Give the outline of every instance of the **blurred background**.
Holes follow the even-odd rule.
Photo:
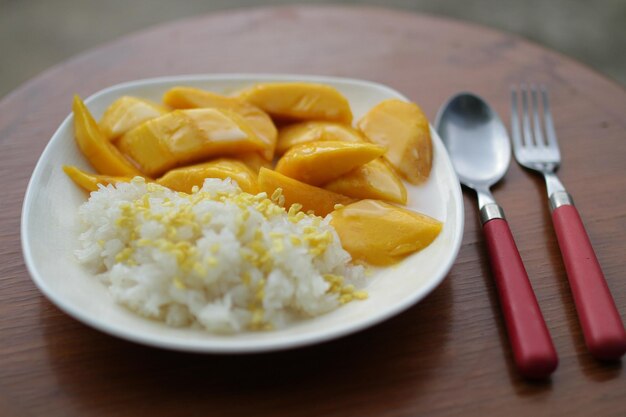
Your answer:
[[[327,1],[277,0],[273,1],[235,0],[112,0],[102,1],[80,0],[0,0],[0,98],[36,74],[76,54],[102,43],[161,22],[232,8],[268,5],[334,3]],[[333,2],[348,5],[368,4],[451,17],[477,23],[516,34],[575,58],[626,86],[626,0],[383,0],[337,0]]]

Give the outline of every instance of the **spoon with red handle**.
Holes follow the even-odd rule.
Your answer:
[[[511,147],[506,129],[496,113],[479,97],[470,93],[461,93],[449,99],[438,114],[436,128],[448,151],[458,176],[462,184],[477,191],[480,214],[492,271],[496,284],[501,306],[517,369],[523,375],[530,378],[543,378],[549,376],[558,366],[558,357],[522,261],[502,209],[495,201],[489,189],[505,175],[511,159]]]

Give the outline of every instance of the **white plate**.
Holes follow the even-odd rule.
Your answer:
[[[369,297],[366,301],[353,302],[323,316],[306,320],[285,329],[267,332],[251,332],[230,336],[214,335],[201,330],[171,327],[139,316],[115,303],[104,285],[74,260],[73,251],[78,247],[79,223],[76,217],[78,206],[86,200],[86,195],[61,170],[63,164],[75,165],[86,170],[92,170],[76,146],[73,134],[73,117],[69,115],[54,134],[39,160],[28,186],[22,212],[21,235],[25,262],[36,285],[56,305],[71,316],[103,332],[143,344],[176,350],[219,353],[238,353],[268,351],[302,346],[329,340],[364,329],[399,313],[421,300],[445,278],[457,255],[462,239],[464,212],[459,182],[441,140],[431,127],[434,146],[434,161],[431,175],[427,183],[419,187],[409,187],[409,207],[445,222],[442,233],[429,247],[394,266],[377,272],[368,288]],[[101,91],[88,98],[86,103],[96,118],[100,117],[107,106],[122,95],[137,96],[159,101],[166,90],[176,85],[185,85],[226,93],[254,83],[266,81],[304,81],[324,83],[336,87],[349,99],[356,119],[383,99],[394,98],[406,99],[402,94],[385,86],[365,81],[339,78],[287,75],[229,74],[168,77],[135,81],[114,86]],[[66,106],[70,106],[71,98],[68,94]]]

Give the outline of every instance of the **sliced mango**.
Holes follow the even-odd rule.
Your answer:
[[[402,204],[406,204],[407,200],[407,192],[405,187],[401,180],[382,158],[378,158],[369,162],[342,176],[324,185],[325,189],[358,199],[374,199],[387,201]]]
[[[83,171],[74,166],[63,165],[63,170],[77,185],[89,192],[98,190],[98,184],[106,185],[113,184],[120,182],[127,182],[131,181],[133,177],[123,177],[91,174]]]
[[[264,158],[258,153],[249,152],[235,155],[233,157],[247,165],[257,175],[261,167],[272,168],[272,163]]]
[[[307,143],[293,147],[279,160],[276,166],[276,171],[295,179],[313,185],[321,185],[341,176],[364,164],[381,156],[385,152],[385,148],[369,143],[355,143],[332,141],[324,141]]]
[[[143,174],[124,157],[106,138],[102,133],[98,125],[81,99],[75,95],[73,103],[74,126],[76,142],[80,150],[93,167],[101,174],[115,176],[125,176],[132,177]]]
[[[110,141],[114,140],[133,128],[146,121],[160,116],[168,112],[167,108],[151,101],[134,97],[124,96],[116,100],[108,107],[99,123],[100,128],[103,133]]]
[[[293,146],[309,142],[318,141],[364,142],[365,140],[361,133],[357,130],[347,125],[331,122],[301,122],[284,127],[279,130],[276,151],[277,155],[282,155]]]
[[[388,147],[385,157],[400,174],[408,181],[413,184],[420,184],[428,178],[431,169],[433,152],[428,120],[422,111],[416,104],[394,99],[389,99],[380,103],[369,111],[363,118],[358,121],[358,127],[371,142]]]
[[[242,162],[232,159],[221,158],[216,160],[200,164],[173,169],[157,180],[157,183],[173,190],[187,193],[191,192],[194,186],[202,187],[205,178],[216,178],[223,179],[230,178],[235,181],[243,191],[253,194],[258,194],[258,189],[256,175],[249,167]]]
[[[264,142],[266,146],[263,152],[264,157],[269,161],[273,159],[277,138],[277,130],[272,120],[269,115],[257,107],[245,101],[232,97],[228,97],[200,89],[188,87],[174,87],[166,92],[162,98],[165,104],[176,109],[209,108],[219,108],[231,110],[243,117],[260,140]]]
[[[244,102],[232,97],[223,96],[209,91],[191,87],[178,86],[170,89],[163,94],[163,103],[175,109],[184,109],[203,108],[207,107],[211,108],[215,107],[232,109]]]
[[[204,160],[213,157],[263,150],[265,145],[256,135],[241,116],[227,109],[203,108],[202,109],[176,110],[144,123],[122,136],[117,143],[120,150],[139,165],[145,173],[151,176],[158,176],[175,167]]]
[[[319,216],[325,216],[334,210],[335,205],[340,204],[345,205],[354,202],[354,199],[313,186],[309,185],[288,177],[270,169],[261,168],[258,177],[258,183],[260,191],[264,191],[270,196],[274,193],[276,189],[280,188],[285,199],[285,207],[288,208],[295,204],[301,204],[304,212],[312,211]]]
[[[348,100],[335,88],[325,85],[313,83],[285,82],[287,83],[261,83],[239,92],[238,97],[255,105],[276,118],[294,120],[316,120],[331,121],[348,124],[352,123],[352,114]]]
[[[332,215],[331,224],[337,232],[343,247],[354,259],[378,266],[384,266],[396,263],[409,255],[430,245],[439,234],[442,228],[442,223],[428,216],[375,200],[362,200],[334,211]]]

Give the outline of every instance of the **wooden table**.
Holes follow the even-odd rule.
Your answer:
[[[509,84],[524,81],[546,83],[551,89],[554,116],[564,159],[560,176],[577,202],[622,317],[626,316],[626,92],[622,87],[574,61],[508,34],[441,18],[370,8],[310,7],[285,7],[220,13],[163,25],[109,43],[44,72],[0,101],[1,210],[0,217],[0,415],[93,416],[128,415],[331,416],[556,415],[579,416],[626,416],[626,376],[621,363],[598,363],[586,351],[551,223],[541,178],[513,164],[495,195],[505,209],[560,357],[560,367],[549,382],[527,383],[515,373],[490,271],[473,195],[466,193],[466,231],[458,260],[444,283],[424,301],[404,313],[367,331],[319,346],[278,353],[243,356],[218,356],[175,353],[141,346],[100,333],[63,314],[38,292],[25,270],[20,247],[20,209],[27,182],[44,145],[70,109],[72,94],[88,95],[107,86],[124,81],[162,75],[193,73],[253,72],[319,74],[360,78],[387,84],[418,102],[432,119],[441,103],[458,90],[474,90],[492,103],[505,121],[509,119]]]

